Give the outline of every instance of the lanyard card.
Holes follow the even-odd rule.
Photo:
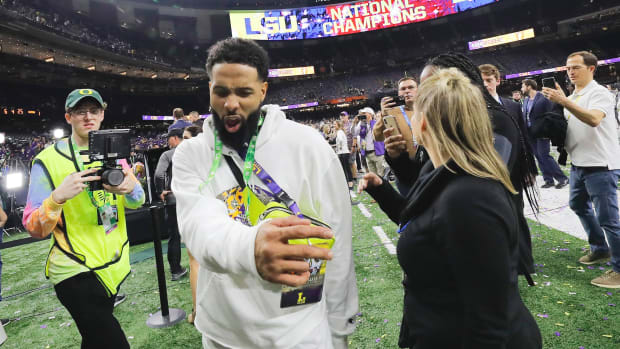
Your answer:
[[[118,224],[118,216],[117,207],[107,203],[103,206],[98,208],[99,216],[104,228],[106,235],[113,231],[113,230],[117,228]]]
[[[280,307],[283,308],[314,303],[321,301],[327,261],[318,259],[306,259],[309,265],[310,273],[309,280],[303,285],[298,287],[282,286],[282,291]],[[334,239],[328,239],[311,238],[307,239],[292,239],[287,242],[290,244],[305,244],[327,249],[331,249],[334,243]]]

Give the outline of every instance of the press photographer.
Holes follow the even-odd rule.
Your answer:
[[[54,285],[57,297],[74,319],[82,338],[82,348],[130,348],[125,335],[113,313],[115,298],[121,284],[130,273],[129,252],[124,208],[138,208],[144,203],[145,195],[141,186],[126,163],[122,170],[118,167],[124,154],[129,155],[127,131],[104,131],[90,134],[100,128],[106,106],[98,92],[92,89],[81,89],[70,92],[65,103],[65,119],[72,128],[71,136],[60,140],[37,155],[33,161],[27,202],[23,218],[24,226],[34,238],[45,238],[52,232],[52,246],[48,255],[45,270],[46,275]]]
[[[381,118],[377,119],[377,124],[373,130],[374,135],[376,140],[384,141],[383,131],[387,128],[383,122],[383,117],[388,115],[389,111],[397,108],[393,111],[399,112],[403,111],[409,120],[413,114],[415,98],[417,94],[418,85],[416,81],[413,77],[405,76],[399,80],[397,86],[396,96],[388,94],[388,95],[382,97],[380,102],[381,112]]]

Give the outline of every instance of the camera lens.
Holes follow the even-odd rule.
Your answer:
[[[102,182],[108,185],[112,186],[116,186],[120,185],[123,181],[124,179],[124,175],[121,169],[108,169],[103,172],[102,177]]]

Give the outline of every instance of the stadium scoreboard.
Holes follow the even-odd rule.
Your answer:
[[[331,5],[289,9],[238,11],[229,11],[232,36],[256,40],[284,40],[311,39],[346,35],[394,27],[438,18],[497,2],[500,0],[376,0],[372,1],[357,1]]]
[[[306,66],[304,67],[293,67],[287,68],[269,69],[268,77],[273,77],[271,78],[280,77],[300,76],[305,75],[311,75],[315,74],[314,66]]]
[[[524,40],[530,39],[535,37],[534,28],[530,28],[525,30],[519,31],[492,37],[470,42],[468,44],[469,50],[475,50],[490,47],[506,44],[519,41]]]
[[[0,106],[0,116],[6,117],[11,116],[31,116],[29,117],[37,116],[41,116],[41,112],[38,110],[28,108],[20,107],[10,107]]]

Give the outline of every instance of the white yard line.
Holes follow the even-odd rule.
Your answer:
[[[359,203],[357,206],[360,210],[363,215],[367,218],[370,218],[371,216],[370,212],[368,210],[364,205],[363,203]]]
[[[394,255],[396,254],[396,249],[389,238],[387,236],[383,229],[379,226],[373,226],[373,229],[380,239],[382,244],[383,244],[388,251],[389,254]]]

